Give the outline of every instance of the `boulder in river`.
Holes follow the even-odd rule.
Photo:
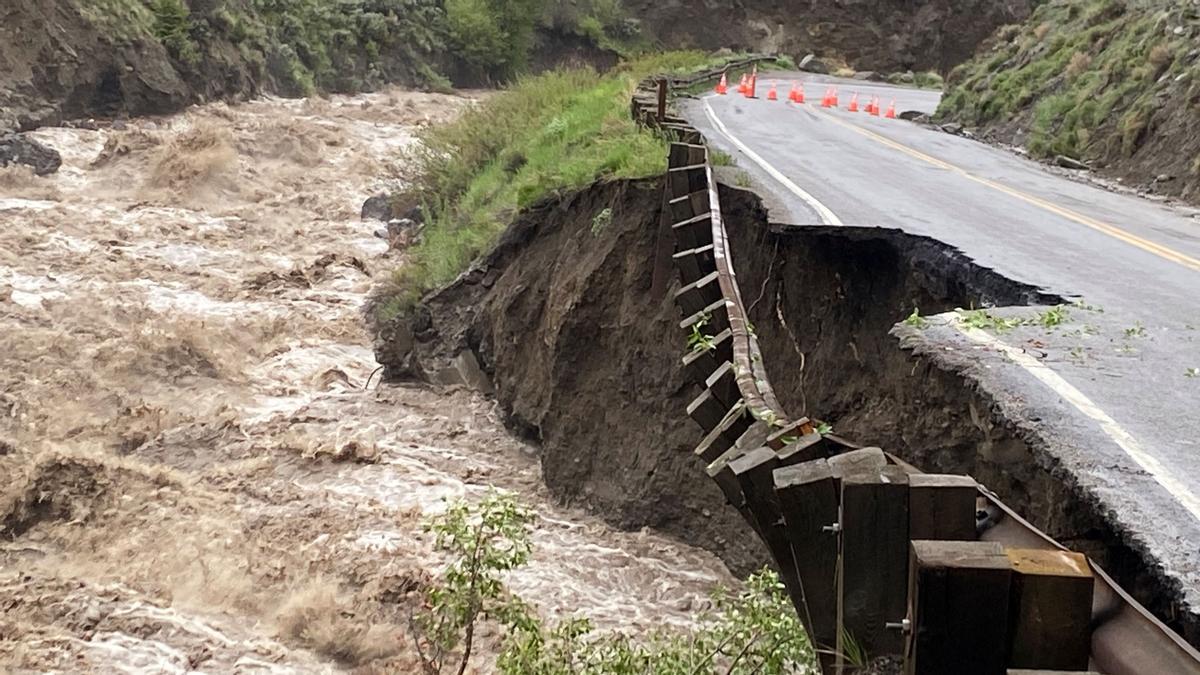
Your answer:
[[[386,194],[378,194],[367,199],[364,203],[361,210],[361,220],[378,220],[384,222],[389,221],[392,217],[392,206],[390,197]]]
[[[43,176],[56,172],[60,168],[62,161],[60,154],[55,150],[23,134],[5,134],[0,136],[0,167],[7,166],[11,164],[22,164],[32,167],[36,175]]]

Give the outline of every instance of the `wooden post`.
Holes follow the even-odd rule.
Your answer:
[[[668,83],[666,79],[658,79],[657,85],[658,103],[657,121],[660,123],[665,122],[666,116]]]
[[[1088,666],[1091,640],[1090,629],[1094,579],[1086,558],[1081,554],[1067,551],[1010,549],[1007,553],[1014,570],[1010,618],[1011,653],[1009,665],[1016,668],[1060,670],[1086,670]]]
[[[737,478],[749,510],[758,524],[758,529],[780,570],[780,577],[795,605],[799,607],[803,601],[803,593],[800,586],[787,533],[783,526],[783,518],[774,488],[773,471],[780,466],[776,453],[768,447],[760,447],[731,462],[729,467]]]
[[[968,476],[922,474],[909,474],[909,512],[910,516],[909,537],[913,540],[971,541],[977,539],[975,518],[976,510],[976,501],[979,495],[978,484]]]
[[[835,649],[837,641],[837,595],[836,591],[838,495],[832,472],[824,458],[794,466],[776,469],[773,474],[775,492],[778,498],[804,599],[803,607],[796,608],[816,648],[828,650]]]
[[[887,624],[901,621],[906,615],[909,548],[908,525],[908,475],[898,467],[887,466],[873,471],[855,471],[842,477],[841,552],[843,580],[841,624],[850,636],[872,656],[902,654],[904,642],[903,633],[886,628]]]
[[[835,479],[839,481],[845,476],[855,473],[872,473],[882,469],[887,466],[887,457],[880,448],[869,447],[851,451],[829,457],[828,462],[831,471]]]
[[[913,541],[911,549],[908,601],[911,633],[905,655],[905,675],[1004,675],[1007,667],[1007,622],[1012,573],[1011,564],[1000,544],[991,542]]]

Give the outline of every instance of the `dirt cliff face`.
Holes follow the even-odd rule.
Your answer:
[[[652,527],[714,551],[737,572],[749,572],[767,560],[757,539],[708,478],[692,452],[702,434],[684,412],[698,392],[680,367],[686,344],[671,296],[650,297],[661,197],[661,180],[601,183],[559,202],[543,203],[521,214],[494,251],[459,281],[423,301],[414,319],[410,339],[397,339],[394,327],[377,356],[393,377],[403,375],[410,365],[432,379],[462,350],[471,350],[489,376],[510,424],[539,443],[545,482],[558,498],[592,509],[624,528]],[[605,209],[611,209],[611,223],[598,218]],[[405,361],[408,344],[415,358]]]
[[[121,108],[140,113],[164,112],[180,107],[189,97],[189,88],[171,65],[165,48],[153,40],[135,39],[120,44],[96,31],[71,0],[11,0],[0,6],[0,128],[17,127],[24,129],[58,121],[66,117],[113,114]]]
[[[881,2],[862,0],[787,2],[780,0],[708,0],[688,3],[683,0],[626,0],[625,6],[654,38],[666,46],[708,49],[729,48],[783,53],[798,56],[813,53],[844,58],[851,66],[861,70],[936,70],[943,73],[971,57],[979,43],[1001,25],[1019,22],[1027,18],[1034,3],[1029,0],[886,0]]]

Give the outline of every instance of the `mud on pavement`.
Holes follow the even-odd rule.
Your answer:
[[[551,614],[579,612],[604,626],[636,631],[666,624],[687,625],[713,585],[733,580],[713,556],[646,532],[622,534],[579,512],[551,505],[532,449],[505,433],[494,403],[464,391],[366,385],[376,366],[360,311],[373,279],[401,263],[358,213],[361,202],[380,188],[380,177],[403,180],[397,158],[418,126],[450,117],[469,101],[458,97],[389,91],[355,97],[204,106],[171,118],[132,121],[124,130],[45,129],[33,135],[64,155],[60,172],[40,179],[24,168],[0,171],[0,543],[0,669],[209,672],[409,672],[415,665],[404,628],[422,586],[441,564],[419,524],[448,497],[481,494],[490,484],[517,491],[538,510],[534,563],[508,580],[513,590]],[[499,636],[487,630],[475,672],[486,672]]]

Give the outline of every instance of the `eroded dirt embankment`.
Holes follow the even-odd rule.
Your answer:
[[[413,324],[417,331],[391,345],[416,345],[411,362],[391,355],[392,375],[426,367],[434,377],[462,350],[471,350],[492,379],[510,422],[540,443],[546,479],[554,494],[587,505],[621,526],[652,525],[715,552],[739,571],[763,559],[752,531],[730,510],[689,452],[700,436],[684,410],[698,392],[686,381],[679,362],[686,345],[670,295],[651,298],[661,183],[644,181],[596,185],[559,203],[542,204],[519,218],[495,253],[457,283],[428,299]],[[1095,503],[1056,472],[1030,422],[1006,419],[968,372],[903,350],[891,330],[917,307],[925,315],[966,307],[1054,304],[1062,301],[982,268],[940,242],[885,229],[772,226],[754,194],[722,186],[720,195],[738,279],[775,391],[788,411],[830,421],[840,435],[890,450],[928,471],[971,474],[1040,528],[1068,546],[1089,554],[1157,615],[1170,622],[1173,593],[1143,557],[1114,532]],[[612,223],[595,231],[593,217],[607,207],[613,210]]]
[[[32,135],[63,153],[64,166],[56,175],[38,179],[26,168],[0,170],[0,482],[0,672],[143,672],[417,672],[407,628],[422,587],[444,564],[419,524],[444,507],[443,498],[480,495],[492,485],[517,491],[538,513],[533,533],[534,562],[506,580],[514,591],[550,614],[579,613],[606,627],[635,632],[664,625],[690,625],[714,584],[734,581],[714,557],[652,533],[617,533],[596,519],[551,503],[530,448],[505,432],[495,405],[469,392],[415,387],[366,387],[376,366],[360,312],[375,278],[399,264],[358,209],[384,176],[404,179],[394,162],[418,126],[454,116],[467,99],[392,91],[356,97],[205,106],[171,118],[132,121],[126,130],[41,129]],[[487,625],[476,635],[480,650],[471,672],[487,672],[499,636]]]

